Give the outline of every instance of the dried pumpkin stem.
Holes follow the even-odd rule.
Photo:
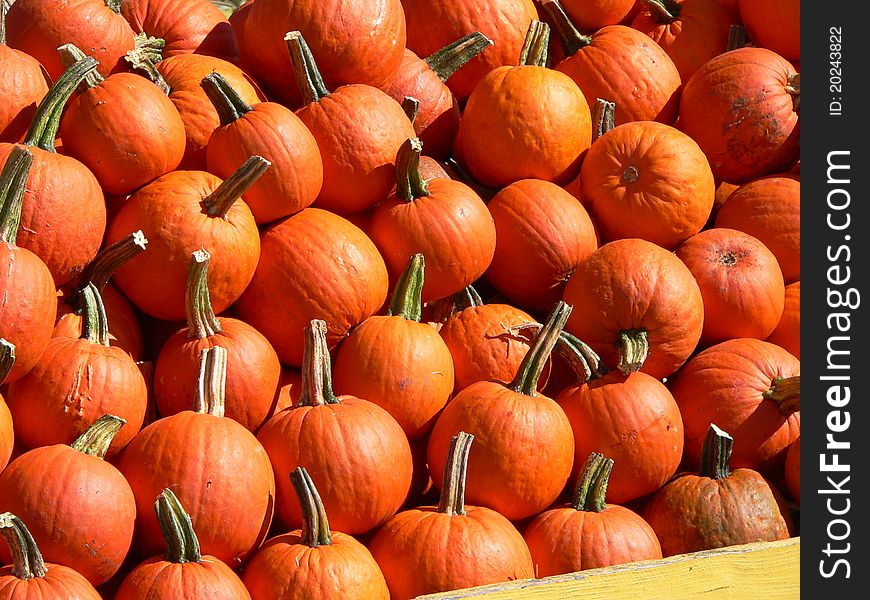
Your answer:
[[[674,0],[641,0],[646,4],[655,20],[660,23],[665,24],[670,24],[678,19],[681,9],[681,5]]]
[[[232,206],[271,166],[271,162],[261,156],[254,155],[247,159],[240,168],[221,183],[216,190],[203,199],[203,204],[208,215],[225,219]]]
[[[132,69],[143,72],[157,87],[167,95],[171,93],[171,88],[156,66],[162,59],[162,49],[165,41],[158,38],[149,38],[144,32],[135,37],[135,47],[127,52],[124,57],[125,61],[129,63]]]
[[[800,108],[800,73],[794,73],[796,74],[789,75],[787,83],[786,90],[792,97],[793,101],[793,109],[797,112]]]
[[[88,56],[74,44],[68,43],[57,48],[63,67],[68,68],[80,60]],[[77,89],[79,94],[97,85],[106,79],[98,72],[95,70],[86,75],[84,79]]]
[[[437,512],[446,514],[450,516],[467,514],[464,507],[468,459],[474,436],[461,430],[457,435],[452,437],[448,451]]]
[[[103,459],[108,451],[111,444],[120,430],[127,421],[123,418],[107,414],[98,419],[80,435],[71,445],[72,448],[80,452]]]
[[[715,479],[721,479],[730,476],[730,462],[732,454],[734,439],[727,433],[714,424],[711,424],[702,446],[701,457],[700,475]]]
[[[289,51],[294,77],[302,96],[304,105],[308,105],[318,101],[330,93],[317,66],[310,48],[299,30],[286,33],[284,38]]]
[[[195,413],[208,414],[218,417],[223,417],[225,413],[226,381],[227,367],[227,350],[220,346],[214,346],[202,350],[200,354],[199,369],[195,402]]]
[[[575,336],[563,330],[560,334],[554,349],[555,353],[565,360],[577,377],[578,382],[587,382],[601,377],[608,372],[606,366],[601,362],[599,357],[590,346]],[[527,322],[509,327],[510,335],[515,335],[522,331],[531,330],[537,333],[544,327],[539,323],[533,322]]]
[[[245,102],[238,93],[222,75],[215,71],[203,78],[200,84],[219,116],[221,125],[224,126],[234,122],[252,110],[252,107]]]
[[[606,507],[606,492],[607,486],[614,461],[604,457],[602,453],[593,452],[588,457],[581,472],[572,497],[572,505],[577,511],[602,512]]]
[[[419,162],[423,147],[422,141],[418,138],[410,138],[404,142],[397,153],[396,164],[397,189],[396,196],[404,201],[411,201],[429,195],[426,183],[419,169]]]
[[[493,41],[477,30],[445,46],[423,59],[434,73],[444,82],[458,70],[488,47],[493,45]]]
[[[165,556],[167,561],[178,564],[185,563],[201,563],[202,557],[199,542],[191,522],[190,515],[186,512],[178,499],[171,489],[165,488],[155,503],[155,511],[167,548]]]
[[[592,121],[595,125],[593,132],[593,142],[615,127],[615,112],[616,106],[615,102],[609,101],[598,97],[592,108]]]
[[[22,580],[45,577],[48,571],[41,553],[38,548],[34,539],[25,524],[15,515],[9,512],[0,514],[0,533],[6,542],[12,556],[12,574]]]
[[[98,63],[93,57],[86,57],[69,67],[51,87],[39,105],[25,137],[24,144],[30,146],[34,146],[46,151],[56,153],[54,145],[64,106],[72,94],[83,81],[88,74],[96,69]]]
[[[6,17],[9,7],[12,3],[6,3],[10,0],[0,0],[0,45],[6,45]]]
[[[0,177],[0,241],[13,245],[15,244],[19,228],[23,199],[33,159],[32,155],[24,146],[14,145],[8,156]]]
[[[119,267],[146,249],[147,241],[142,231],[138,230],[132,233],[103,249],[85,269],[79,282],[71,293],[67,303],[80,311],[81,307],[81,292],[89,283],[94,285],[102,295],[110,278]]]
[[[415,121],[419,110],[420,101],[415,98],[410,96],[405,96],[401,104],[402,108],[412,125]]]
[[[104,306],[101,295],[94,284],[88,283],[81,292],[82,304],[82,332],[80,338],[86,340],[91,343],[106,346],[110,346],[109,339],[108,324]]]
[[[389,309],[389,315],[400,316],[408,320],[419,322],[422,316],[422,293],[424,282],[424,276],[425,262],[423,254],[417,253],[410,258],[407,266],[396,284]]]
[[[476,180],[453,158],[449,157],[442,164],[452,179],[460,181],[474,190],[483,200],[487,202],[492,199],[499,190],[485,186]]]
[[[206,249],[202,248],[192,253],[186,283],[185,310],[188,327],[188,337],[195,339],[205,339],[221,333],[222,329],[219,319],[215,315],[210,299],[208,284],[208,273],[211,255]]]
[[[15,360],[15,345],[4,338],[0,337],[0,386],[2,384],[11,371],[14,366]]]
[[[636,330],[625,330],[620,332],[616,343],[619,355],[619,361],[618,368],[623,374],[627,375],[632,372],[639,371],[642,367],[649,353],[649,344],[647,331],[642,329]]]
[[[770,388],[763,393],[763,397],[775,401],[779,406],[780,411],[785,417],[800,410],[800,398],[801,394],[800,385],[800,376],[787,377],[776,376],[771,383]]]
[[[301,543],[312,548],[322,545],[330,545],[332,541],[327,515],[321,498],[307,470],[303,467],[298,467],[290,473],[290,478],[295,490],[301,507],[302,513]]]
[[[542,328],[538,333],[532,346],[526,354],[521,363],[515,377],[509,386],[511,390],[530,396],[535,396],[539,378],[556,343],[572,311],[572,307],[560,300],[551,312]]]
[[[572,56],[581,49],[589,45],[592,41],[592,37],[583,35],[576,27],[571,20],[560,3],[556,0],[542,0],[541,5],[543,9],[550,18],[559,38],[566,56]]]
[[[475,288],[471,284],[453,296],[457,311],[472,307],[483,306],[484,302],[482,298]]]
[[[746,30],[741,24],[732,24],[729,28],[729,33],[726,45],[726,51],[731,51],[746,46],[747,40]]]
[[[104,0],[104,3],[109,9],[118,14],[120,14],[122,4],[124,0]]]
[[[327,324],[322,320],[314,318],[305,329],[304,334],[305,342],[303,354],[302,385],[298,406],[316,406],[326,404],[336,404],[340,402],[333,392],[332,382],[331,363],[326,336],[327,332]]]
[[[546,67],[548,58],[548,49],[550,30],[550,26],[540,20],[532,20],[526,34],[519,58],[519,66],[535,66]]]

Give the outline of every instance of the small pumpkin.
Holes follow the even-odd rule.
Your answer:
[[[772,333],[765,340],[787,350],[800,360],[800,280],[785,286],[785,303],[781,319]]]
[[[0,394],[0,474],[8,463],[13,453],[15,439],[12,418],[10,411],[3,398],[2,394]],[[0,386],[2,386],[6,378],[10,373],[15,361],[15,346],[0,336]]]
[[[605,26],[618,24],[624,21],[634,6],[636,0],[563,0],[562,3],[566,12],[571,18],[575,25],[582,31],[595,31]]]
[[[750,39],[758,46],[774,51],[790,61],[800,61],[800,0],[760,0],[756,1],[738,0],[739,9],[742,22]]]

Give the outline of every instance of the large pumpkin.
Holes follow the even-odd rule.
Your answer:
[[[773,332],[767,337],[765,341],[778,345],[787,350],[800,360],[800,280],[785,286],[785,303],[782,317]]]
[[[749,37],[756,45],[776,52],[788,60],[795,61],[800,61],[800,0],[738,0],[741,19]]]

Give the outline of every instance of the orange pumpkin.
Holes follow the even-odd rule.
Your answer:
[[[581,31],[594,31],[608,25],[615,25],[621,23],[627,16],[635,5],[635,0],[563,0],[562,4],[566,12]]]
[[[12,418],[11,414],[1,394],[0,395],[0,474],[8,463],[13,453],[14,445],[15,441]],[[2,386],[6,378],[10,373],[15,361],[15,346],[4,338],[0,338],[0,386]]]
[[[785,286],[785,302],[782,317],[773,332],[765,340],[787,350],[800,360],[800,280]]]
[[[738,0],[741,19],[750,39],[758,46],[774,51],[788,60],[795,61],[800,61],[800,0]]]

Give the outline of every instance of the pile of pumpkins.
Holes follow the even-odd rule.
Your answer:
[[[498,582],[545,576],[796,535],[799,512],[800,411],[799,0],[247,0],[0,0],[0,465],[0,598],[93,599],[404,598]]]

